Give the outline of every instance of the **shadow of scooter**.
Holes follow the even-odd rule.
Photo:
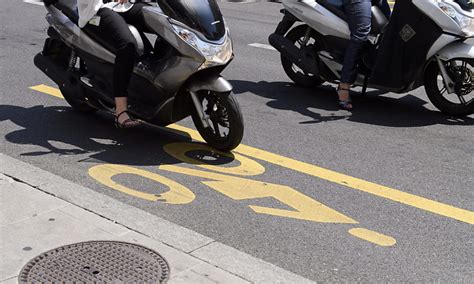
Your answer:
[[[427,102],[411,94],[407,94],[400,98],[396,98],[385,95],[378,91],[369,91],[365,97],[353,91],[352,96],[355,107],[351,114],[338,110],[336,92],[332,85],[326,85],[313,89],[302,88],[288,82],[271,82],[263,81],[257,82],[235,80],[231,81],[234,88],[234,93],[239,94],[248,92],[272,100],[267,103],[270,108],[294,111],[310,118],[312,120],[300,122],[302,124],[317,123],[345,119],[359,123],[392,127],[416,127],[440,124],[451,125],[470,126],[474,125],[474,117],[456,118],[448,116],[438,111],[430,110],[425,107]],[[318,108],[322,112],[317,112]]]

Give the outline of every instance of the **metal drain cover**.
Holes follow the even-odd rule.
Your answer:
[[[40,283],[63,282],[103,282],[164,283],[167,281],[170,273],[169,267],[165,259],[157,253],[145,247],[129,243],[113,241],[88,241],[64,246],[51,250],[40,255],[33,259],[24,266],[20,273],[19,278],[19,283],[29,283],[36,282]]]

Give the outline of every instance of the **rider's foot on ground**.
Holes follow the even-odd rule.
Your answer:
[[[347,88],[338,87],[337,91],[338,97],[338,105],[340,109],[351,111],[353,109],[352,102],[350,96],[350,90],[351,89]]]

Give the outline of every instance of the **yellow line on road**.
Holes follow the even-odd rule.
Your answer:
[[[40,84],[42,85],[39,85],[31,87],[29,88],[46,94],[47,94],[60,98],[64,98],[61,93],[59,89],[55,88],[46,85]]]
[[[474,225],[474,212],[461,209],[422,197],[391,188],[344,174],[299,161],[254,148],[243,145],[236,152],[245,153],[254,157],[303,173],[342,185],[354,189],[408,205],[434,213],[448,217]]]
[[[283,167],[326,180],[354,189],[374,195],[431,212],[437,214],[474,225],[474,212],[458,208],[409,193],[350,176],[303,162],[289,158],[259,149],[241,144],[233,151],[252,157]],[[204,141],[196,130],[174,124],[167,127],[188,133],[195,141]]]
[[[374,243],[381,246],[386,246],[386,247],[395,245],[397,241],[393,238],[364,228],[354,228],[349,230],[349,233],[354,236],[364,240],[367,241]]]
[[[433,213],[470,224],[474,224],[474,212],[459,208],[402,191],[357,178],[313,165],[259,149],[241,144],[234,151],[244,155],[250,156],[273,164],[293,170],[332,182],[367,193],[394,201]],[[168,128],[187,133],[193,139],[199,141],[204,141],[196,130],[175,124],[171,124]],[[50,95],[57,96],[59,90],[43,85],[30,88]]]

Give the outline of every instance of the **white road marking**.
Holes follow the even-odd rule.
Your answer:
[[[276,51],[277,50],[273,47],[269,45],[265,44],[255,43],[250,44],[248,45],[253,47],[265,49],[272,50]]]
[[[43,1],[39,0],[23,0],[24,3],[33,4],[41,6],[45,6],[44,5]]]

